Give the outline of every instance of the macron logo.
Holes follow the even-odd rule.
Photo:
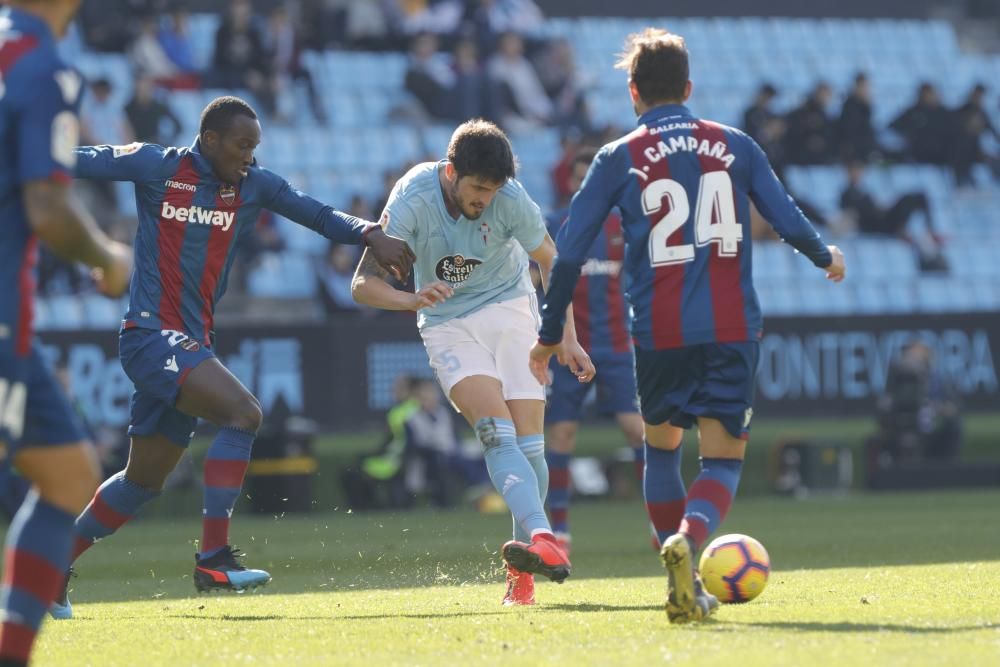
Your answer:
[[[176,360],[176,355],[172,355],[165,363],[164,370],[173,371],[171,372],[178,373],[179,371],[179,367]]]
[[[166,187],[176,189],[192,192],[196,192],[197,188],[195,185],[191,184],[183,183],[172,180],[166,180],[165,183]]]
[[[225,232],[231,227],[235,219],[235,211],[218,211],[197,206],[183,207],[176,207],[164,200],[161,210],[161,218],[165,220],[175,220],[179,222],[186,222],[192,224],[202,224],[222,227]]]

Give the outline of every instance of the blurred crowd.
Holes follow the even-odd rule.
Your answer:
[[[819,225],[843,226],[850,232],[901,238],[914,246],[921,269],[933,271],[948,270],[942,251],[944,239],[936,227],[926,195],[918,191],[903,193],[887,205],[880,205],[863,184],[864,171],[872,164],[924,164],[950,168],[958,188],[973,185],[973,166],[983,163],[1000,179],[1000,155],[996,150],[1000,137],[985,107],[986,86],[975,84],[962,104],[952,109],[944,105],[935,86],[929,82],[921,83],[911,104],[884,128],[877,128],[873,121],[873,103],[870,79],[860,72],[844,95],[838,113],[830,113],[835,106],[835,92],[828,83],[819,81],[800,105],[783,114],[772,107],[780,92],[771,84],[763,84],[743,115],[743,129],[761,145],[780,177],[787,166],[844,165],[847,183],[839,198],[841,215],[831,221],[814,209],[802,193],[794,193],[809,216]],[[913,217],[922,217],[921,234],[916,234],[910,222]],[[994,149],[986,149],[990,141]]]
[[[565,39],[542,39],[543,14],[532,0],[289,0],[267,3],[226,0],[208,67],[197,67],[188,21],[197,4],[159,0],[105,0],[84,3],[80,19],[81,35],[90,50],[126,52],[136,77],[133,96],[124,104],[107,78],[91,80],[82,109],[82,143],[125,144],[134,141],[184,145],[190,142],[170,104],[171,89],[218,88],[249,92],[263,114],[265,124],[291,122],[285,113],[290,89],[303,88],[317,124],[326,124],[325,107],[301,55],[305,49],[396,50],[408,54],[404,85],[408,99],[391,112],[395,120],[421,127],[429,123],[453,125],[471,117],[491,118],[513,134],[539,127],[556,128],[562,138],[561,154],[553,155],[551,178],[554,211],[568,204],[573,158],[581,148],[598,146],[621,135],[622,129],[594,124],[585,101],[590,82],[576,64],[573,48]],[[861,234],[901,238],[912,245],[922,270],[947,271],[942,248],[945,240],[935,224],[930,204],[923,191],[904,192],[892,202],[866,189],[864,174],[868,167],[902,163],[930,164],[950,168],[959,187],[972,183],[974,165],[984,164],[1000,177],[999,135],[985,106],[987,88],[977,84],[958,108],[945,107],[932,83],[923,83],[915,93],[915,101],[885,128],[874,124],[871,84],[867,76],[859,73],[849,90],[839,91],[820,81],[801,103],[788,111],[775,109],[781,92],[769,83],[762,86],[743,113],[742,128],[761,144],[780,176],[788,166],[843,165],[846,177],[838,214],[823,214],[809,199],[809,193],[793,192],[808,217],[835,234]],[[324,312],[365,311],[350,298],[350,282],[359,248],[332,245],[316,266]],[[134,231],[134,212],[127,186],[90,183],[80,186],[103,224],[115,238],[127,240]],[[231,279],[231,292],[245,291],[250,270],[286,248],[277,220],[265,211],[254,234],[243,246]],[[87,275],[48,256],[41,259],[40,291],[49,296],[93,289]],[[376,220],[393,184],[411,165],[384,173],[382,194],[356,193],[348,202],[326,202],[365,219]],[[756,219],[754,238],[773,238],[768,226]]]
[[[537,36],[545,18],[533,0],[328,0],[258,3],[267,13],[258,13],[251,0],[229,0],[215,35],[212,60],[202,71],[197,68],[189,25],[189,11],[198,5],[162,0],[103,0],[85,4],[80,20],[82,36],[89,47],[99,51],[127,52],[137,77],[149,78],[167,90],[203,87],[249,90],[266,114],[277,123],[286,120],[278,102],[283,92],[300,83],[307,90],[317,122],[326,122],[310,72],[301,63],[302,50],[344,49],[410,51],[410,64],[406,85],[431,119],[454,120],[480,116],[509,121],[511,127],[526,124],[587,125],[587,117],[570,47],[565,41],[546,41]],[[443,94],[457,98],[445,107]]]
[[[830,113],[835,104],[835,92],[827,82],[818,82],[803,102],[785,114],[772,109],[779,92],[772,84],[763,84],[743,116],[743,129],[762,146],[780,175],[787,165],[866,164],[886,161],[937,165],[952,168],[958,186],[972,184],[972,169],[975,164],[986,163],[1000,176],[1000,164],[997,153],[985,150],[984,139],[1000,140],[985,106],[986,88],[981,83],[974,86],[963,103],[955,108],[945,107],[934,84],[927,82],[920,84],[912,104],[901,112],[887,127],[896,134],[891,146],[879,140],[882,133],[874,125],[871,84],[867,74],[858,73],[850,89],[846,91],[837,113]]]

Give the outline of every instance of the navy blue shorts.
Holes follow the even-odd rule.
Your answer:
[[[672,425],[686,429],[694,425],[698,417],[707,417],[719,420],[730,434],[736,437],[746,438],[749,434],[755,383],[759,354],[759,342],[741,342],[737,343],[715,344],[711,343],[657,351],[636,350],[636,372],[642,416],[647,423],[657,425],[668,422]]]
[[[119,356],[124,370],[135,386],[130,405],[129,435],[144,436],[162,434],[172,442],[182,447],[188,446],[195,430],[197,418],[185,414],[174,408],[180,388],[189,372],[203,361],[214,357],[212,350],[184,334],[176,331],[134,328],[122,331],[119,341]]]
[[[639,412],[636,388],[634,357],[631,351],[604,356],[596,356],[592,358],[598,373],[591,383],[581,383],[568,368],[559,364],[553,359],[551,366],[553,381],[549,388],[545,413],[545,423],[554,423],[564,421],[579,421],[583,403],[589,392],[596,386],[598,405],[601,412],[614,414]]]
[[[16,356],[12,339],[0,339],[0,443],[6,444],[8,456],[12,458],[14,451],[20,446],[41,446],[64,445],[88,440],[84,429],[62,388],[45,362],[37,345],[33,343],[30,352],[25,356]]]

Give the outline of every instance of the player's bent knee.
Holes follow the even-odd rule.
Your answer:
[[[170,440],[167,436],[160,434],[150,436],[133,436],[128,459],[125,470],[125,476],[131,482],[143,488],[153,491],[158,491],[162,489],[166,479],[176,466],[183,455],[185,448]]]
[[[722,422],[716,419],[707,417],[698,419],[699,437],[699,449],[701,456],[711,458],[744,459],[747,441],[730,433]]]
[[[746,445],[746,441],[732,436],[729,436],[723,439],[714,440],[710,441],[702,440],[699,446],[699,452],[702,457],[709,458],[737,459],[741,460],[745,458]]]
[[[43,500],[69,513],[76,514],[80,513],[91,499],[100,481],[97,459],[92,447],[87,443],[79,443],[55,448],[28,448],[18,456],[16,464],[23,474],[33,482]]]
[[[572,454],[575,448],[577,427],[575,422],[556,422],[549,427],[547,437],[547,447],[552,451],[565,454]]]
[[[85,470],[68,477],[58,482],[44,486],[39,485],[39,495],[47,502],[72,514],[77,514],[81,513],[93,497],[100,481],[97,471]]]
[[[629,413],[619,416],[618,420],[621,428],[628,442],[631,446],[640,446],[644,441],[645,433],[642,419],[637,415]]]
[[[261,426],[263,419],[262,407],[254,396],[247,394],[238,407],[227,425],[251,433],[257,433]]]
[[[674,450],[681,446],[683,439],[684,430],[666,423],[665,424],[653,425],[645,423],[645,442],[649,444],[652,448],[667,450]]]

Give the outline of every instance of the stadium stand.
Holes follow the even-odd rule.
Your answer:
[[[986,110],[1000,126],[995,92],[1000,89],[1000,56],[961,52],[954,29],[947,22],[891,19],[667,18],[657,21],[684,36],[691,51],[695,91],[690,105],[696,114],[739,126],[743,109],[763,82],[780,83],[776,109],[790,110],[822,79],[840,95],[859,71],[871,73],[874,121],[881,142],[888,145],[899,141],[886,127],[912,100],[920,81],[933,81],[947,106],[958,106],[975,83],[982,82],[992,94]],[[899,164],[869,168],[864,184],[882,205],[905,191],[925,192],[934,218],[946,241],[944,253],[952,271],[945,275],[919,273],[913,250],[897,239],[834,237],[851,259],[851,290],[832,291],[819,302],[807,285],[815,278],[810,266],[765,240],[754,243],[754,258],[760,298],[767,315],[799,315],[972,311],[1000,309],[1000,268],[987,249],[1000,246],[1000,186],[984,165],[975,166],[973,188],[957,188],[949,169],[927,165]],[[335,51],[306,52],[302,58],[320,91],[338,91],[323,97],[329,124],[318,125],[303,90],[293,90],[278,106],[293,114],[286,125],[266,122],[258,159],[318,198],[343,208],[356,192],[376,202],[384,195],[384,174],[405,164],[442,154],[452,127],[416,124],[396,118],[396,111],[409,103],[403,84],[407,63],[405,54]],[[573,45],[578,65],[588,81],[587,98],[594,123],[627,128],[635,119],[624,91],[623,74],[611,66],[625,36],[650,22],[631,19],[554,18],[544,24],[542,38],[566,38]],[[317,285],[311,266],[326,250],[310,233],[286,221],[277,223],[287,249],[256,266],[246,282],[250,296],[314,298]],[[512,137],[521,163],[520,179],[545,211],[556,206],[550,172],[560,153],[560,136],[555,128],[543,128]],[[788,167],[784,179],[795,193],[804,193],[825,216],[835,220],[846,175],[840,166]],[[40,326],[52,329],[112,325],[119,316],[115,303],[96,306],[94,300],[59,296],[40,305]],[[123,106],[131,96],[134,78],[126,55],[89,53],[77,37],[64,45],[87,78],[108,77]],[[201,107],[225,90],[205,89],[171,91],[169,103],[182,121],[184,136],[195,136]],[[210,64],[218,15],[193,14],[190,21],[192,47],[199,65]]]

